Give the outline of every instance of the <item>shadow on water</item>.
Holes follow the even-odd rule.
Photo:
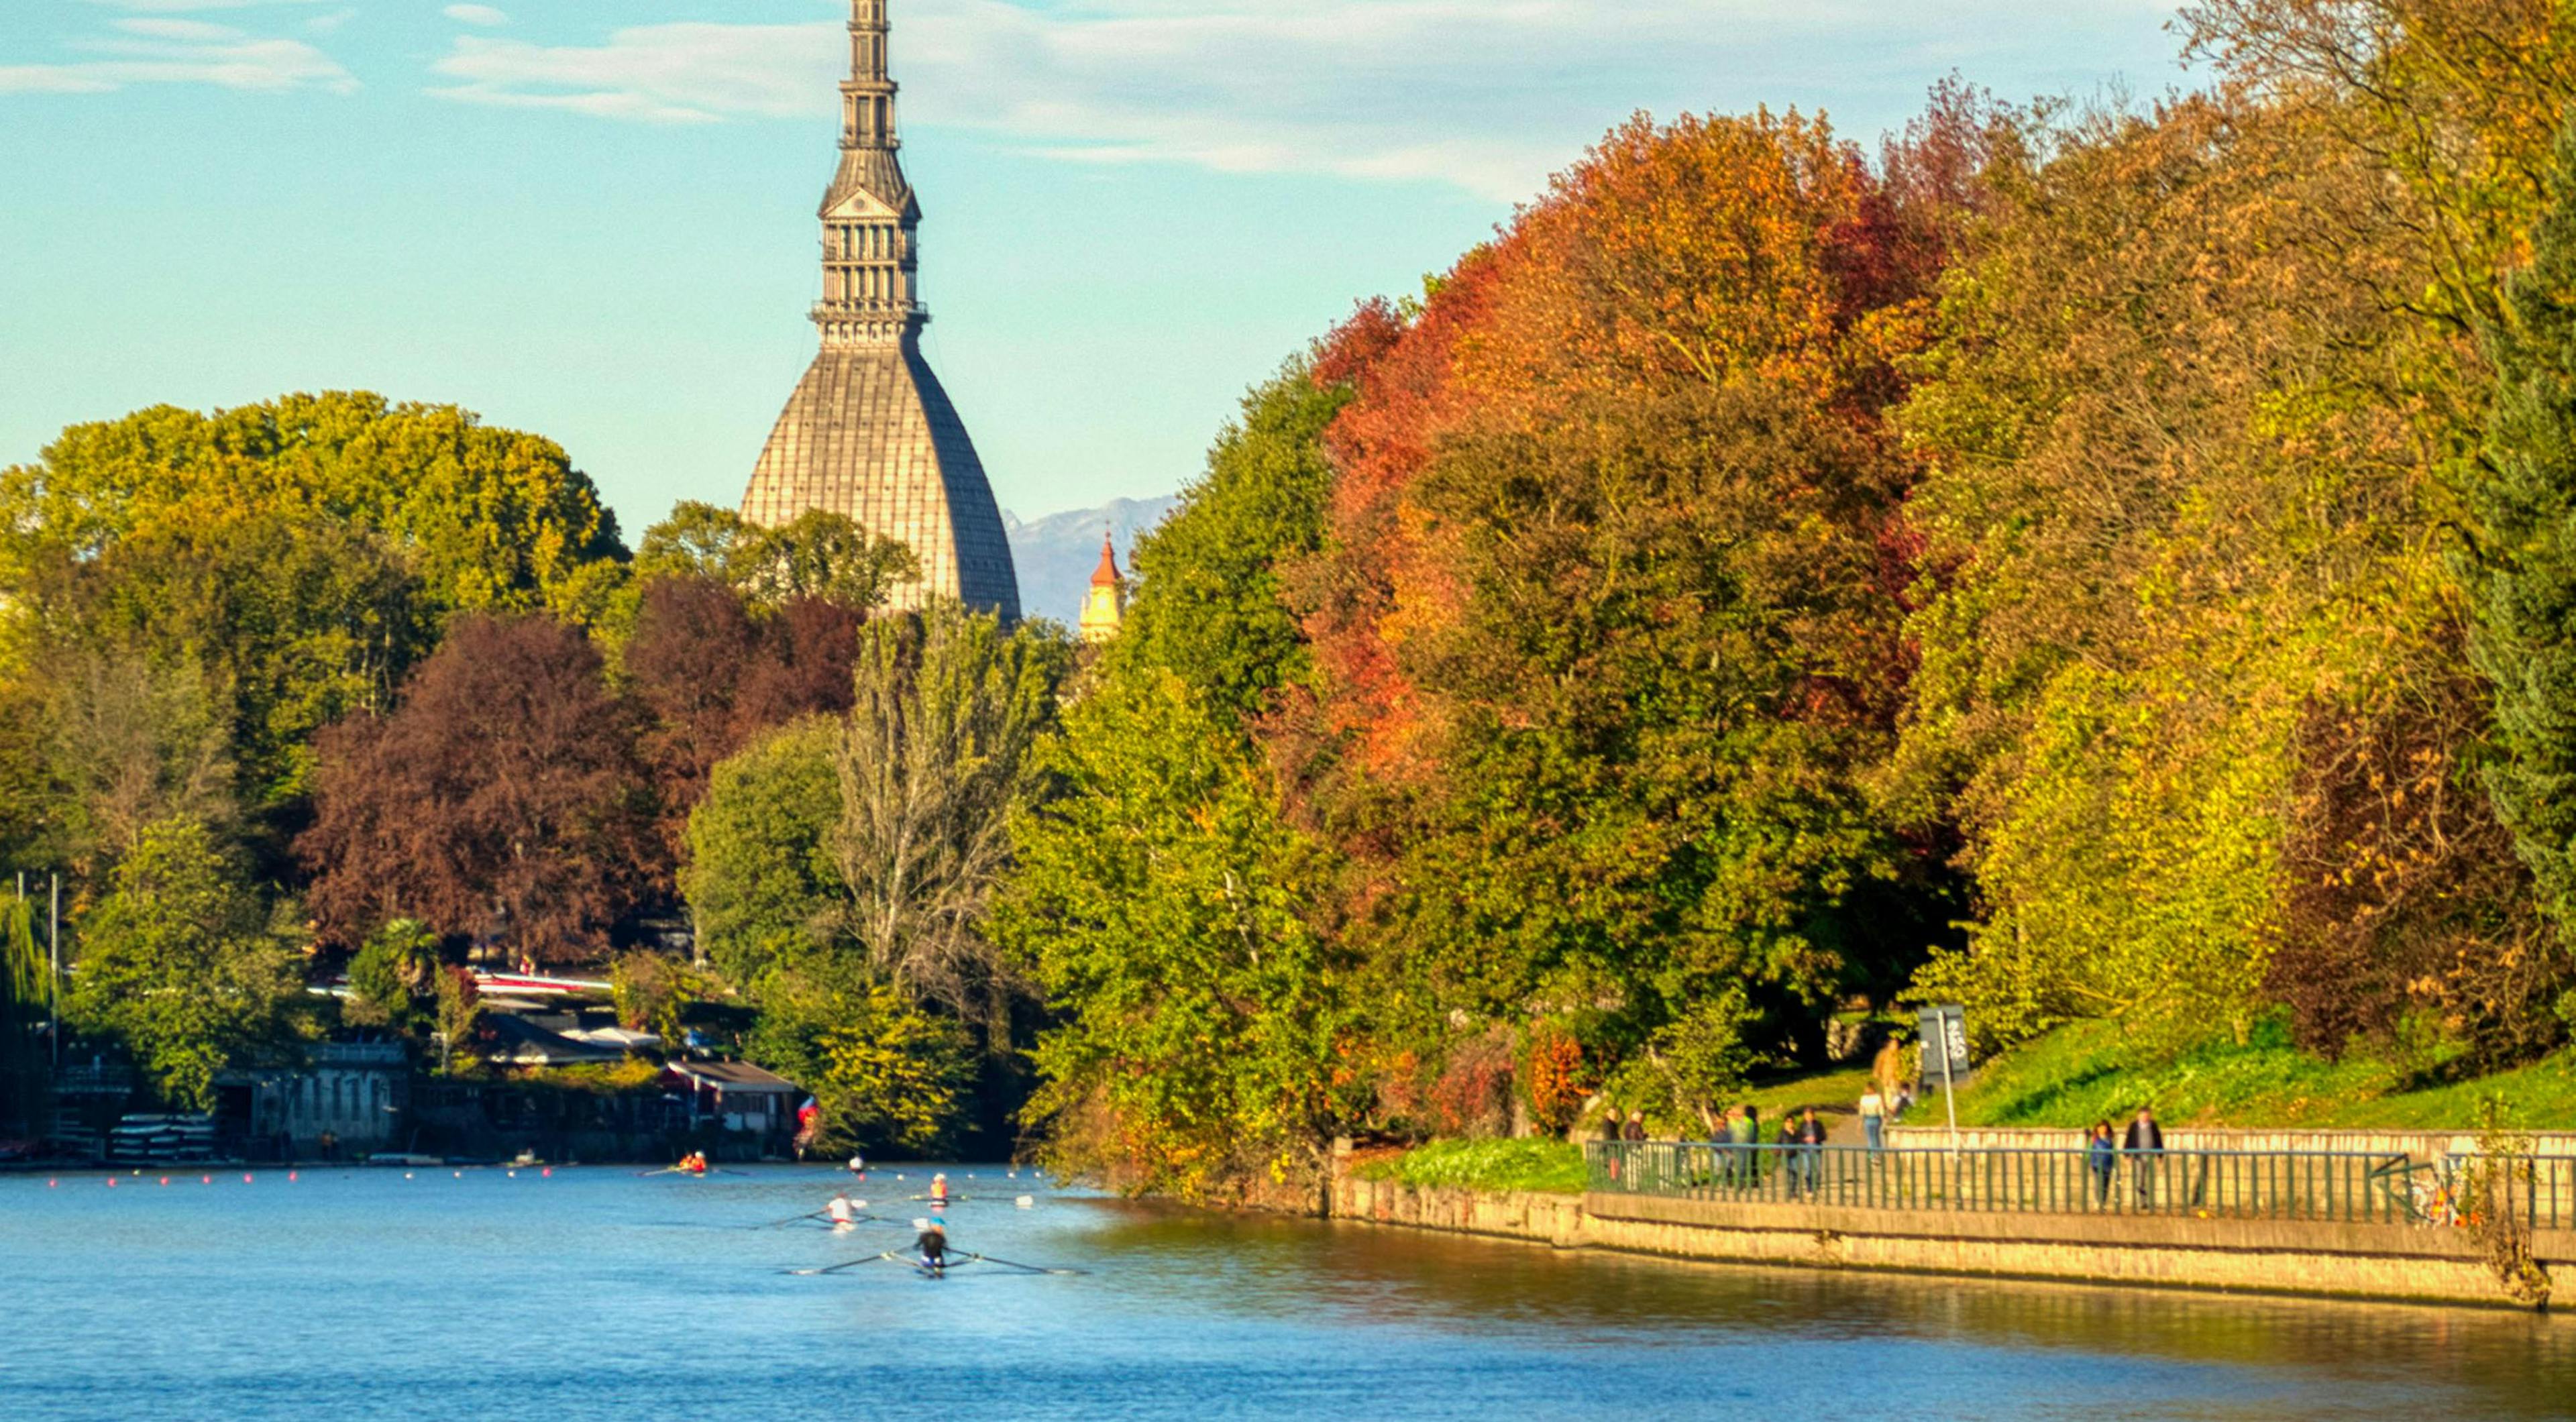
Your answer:
[[[2576,1418],[2576,1319],[2528,1313],[2239,1294],[1702,1263],[1338,1222],[1206,1213],[1144,1202],[1092,1201],[1102,1223],[1090,1239],[1101,1260],[1153,1271],[1187,1270],[1213,1285],[1194,1305],[1263,1312],[1285,1308],[1329,1311],[1345,1321],[1390,1323],[1478,1336],[1501,1326],[1544,1329],[1571,1341],[1643,1346],[1690,1342],[1972,1345],[2015,1352],[2050,1351],[2192,1365],[2281,1370],[2368,1388],[2382,1401],[2420,1394],[2433,1416]]]

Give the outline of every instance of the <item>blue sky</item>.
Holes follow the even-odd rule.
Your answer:
[[[632,536],[683,497],[731,504],[815,340],[802,314],[818,289],[813,208],[831,168],[842,0],[0,0],[0,463],[30,459],[60,426],[163,401],[197,407],[244,403],[294,389],[370,387],[402,399],[454,402],[560,440],[602,486]],[[1178,488],[1241,391],[1367,295],[1412,290],[1628,112],[1823,107],[1845,133],[1871,140],[1953,69],[2007,98],[2121,87],[2148,95],[2180,81],[2167,3],[2112,0],[891,0],[908,169],[923,195],[928,348],[977,438],[1004,506],[1026,516]]]

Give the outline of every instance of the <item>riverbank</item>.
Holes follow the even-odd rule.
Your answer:
[[[2164,1213],[2081,1212],[2035,1213],[2006,1208],[1890,1207],[1758,1199],[1699,1198],[1591,1189],[1582,1194],[1489,1190],[1371,1177],[1337,1157],[1329,1183],[1312,1205],[1291,1198],[1249,1202],[1355,1222],[1531,1241],[1562,1249],[1597,1249],[1723,1263],[2028,1279],[2488,1307],[2545,1307],[2551,1278],[2576,1278],[2576,1231],[2561,1217],[2527,1234],[2530,1261],[2539,1272],[2510,1283],[2493,1261],[2491,1239],[2459,1224],[2408,1224],[2358,1220],[2230,1218],[2182,1205]]]

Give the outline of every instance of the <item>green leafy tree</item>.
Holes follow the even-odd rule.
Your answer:
[[[2487,787],[2564,941],[2576,945],[2576,119],[2560,135],[2549,185],[2554,196],[2531,231],[2531,263],[2506,283],[2506,319],[2488,340],[2499,378],[2489,440],[2491,473],[2474,488],[2482,555],[2473,573],[2478,615],[2472,647],[2477,664],[2495,686],[2495,738],[2503,754],[2487,773]]]
[[[975,1073],[973,1041],[954,1019],[925,1009],[906,991],[869,967],[859,955],[842,948],[801,947],[779,957],[764,973],[758,994],[761,1014],[746,1047],[752,1059],[802,1085],[814,1095],[823,1115],[815,1145],[827,1151],[889,1148],[923,1154],[941,1153],[953,1143],[967,1113]]]
[[[1219,435],[1200,479],[1185,490],[1178,508],[1137,543],[1132,566],[1141,582],[1111,654],[1114,658],[1170,668],[1208,697],[1213,708],[1245,721],[1266,709],[1273,691],[1307,676],[1307,660],[1296,616],[1281,600],[1281,565],[1319,550],[1332,474],[1321,443],[1322,431],[1351,398],[1348,382],[1319,383],[1310,362],[1301,358],[1245,395],[1238,419]]]
[[[432,605],[440,609],[529,610],[547,605],[584,566],[624,556],[614,519],[558,446],[539,436],[483,425],[477,416],[452,406],[399,404],[362,391],[294,395],[205,415],[161,405],[114,421],[70,426],[31,464],[0,471],[0,577],[16,578],[46,563],[98,557],[131,536],[228,525],[248,514],[271,514],[382,534],[409,552]]]
[[[1049,1123],[1055,1159],[1129,1187],[1203,1194],[1252,1173],[1302,1174],[1355,1106],[1344,1034],[1354,1019],[1341,962],[1301,915],[1319,885],[1313,850],[1283,819],[1275,797],[1234,731],[1177,675],[1153,668],[1113,679],[1067,709],[1063,733],[1048,742],[1043,761],[1060,792],[1017,817],[1018,864],[998,919],[998,935],[1043,986],[1060,1022],[1041,1036],[1034,1057],[1043,1080],[1030,1114]]]
[[[1010,964],[985,936],[985,912],[1010,860],[1009,814],[1032,790],[1031,749],[1055,718],[1056,696],[1071,656],[1067,644],[1029,624],[1005,631],[995,617],[942,601],[914,615],[871,622],[863,634],[852,709],[835,758],[843,811],[831,847],[847,896],[846,931],[880,972],[974,1024],[995,1052],[1008,1043],[1008,1008],[1016,990]]]
[[[441,1053],[441,1070],[453,1076],[469,1072],[480,1063],[477,1048],[482,1028],[483,1009],[478,986],[469,968],[449,967],[439,971],[436,980],[436,1031]]]
[[[918,561],[902,543],[870,532],[844,515],[811,508],[782,526],[756,525],[731,511],[697,501],[676,504],[670,517],[648,529],[634,564],[639,577],[701,576],[729,584],[768,607],[803,599],[820,599],[863,610],[879,605],[894,585],[919,576]]]
[[[835,722],[816,718],[783,728],[715,766],[707,793],[688,817],[688,859],[679,879],[702,953],[732,982],[748,987],[781,955],[831,938],[849,904],[831,848],[842,810],[835,758],[841,733]]]
[[[433,1017],[440,963],[438,935],[415,919],[395,919],[372,933],[351,960],[347,975],[352,996],[344,1009],[344,1019],[360,1025],[387,1025],[403,1031],[414,1030]]]
[[[258,898],[239,884],[210,832],[192,820],[169,820],[147,827],[114,871],[109,891],[84,918],[69,1007],[83,1030],[120,1039],[167,1101],[196,1109],[212,1108],[216,1075],[227,1067],[279,1054],[296,1039],[302,1026],[302,981],[292,950],[266,932],[265,912]]]
[[[620,1023],[631,1030],[650,1031],[670,1044],[681,1041],[689,1008],[721,997],[721,986],[707,974],[689,964],[657,952],[646,950],[624,954],[611,966],[612,992]]]
[[[51,962],[38,941],[36,903],[21,887],[0,903],[0,1119],[25,1124],[35,1121],[44,1081],[45,1055],[36,1032],[50,1014]]]

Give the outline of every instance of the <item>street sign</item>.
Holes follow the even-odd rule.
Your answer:
[[[1926,1086],[1964,1083],[1972,1076],[1964,1007],[1958,1003],[1923,1007],[1918,1016],[1919,1041],[1922,1047],[1919,1077]]]

